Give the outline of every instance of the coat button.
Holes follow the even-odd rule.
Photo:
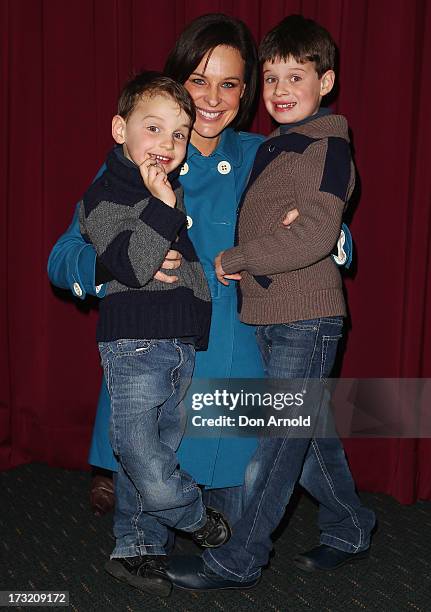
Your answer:
[[[268,151],[272,153],[272,151],[273,153],[275,149],[275,145],[271,144],[268,147]]]
[[[185,162],[182,166],[180,170],[180,175],[184,175],[188,173],[189,171],[189,166],[187,162]]]
[[[226,174],[230,173],[231,169],[231,164],[227,161],[222,161],[218,163],[217,168],[218,172],[221,174]]]
[[[81,297],[83,293],[81,288],[79,284],[76,281],[73,285],[73,292],[79,297]]]
[[[193,219],[188,215],[187,216],[187,229],[190,229],[192,227],[193,223]]]

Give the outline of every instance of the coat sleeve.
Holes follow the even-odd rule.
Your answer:
[[[107,289],[105,285],[95,285],[96,253],[93,246],[85,241],[80,232],[78,215],[79,207],[78,203],[71,223],[65,233],[60,236],[50,253],[47,266],[48,276],[52,284],[59,288],[70,289],[75,296],[84,299],[87,294],[103,298]]]
[[[295,201],[300,217],[288,228],[280,224],[275,226],[273,231],[224,252],[221,262],[225,273],[246,271],[254,275],[266,275],[294,271],[311,265],[330,255],[339,236],[344,207],[353,187],[353,167],[348,143],[333,146],[327,141],[320,141],[310,146],[305,153],[298,158],[293,175],[295,190]]]
[[[57,287],[64,289],[70,289],[75,296],[83,300],[89,294],[100,298],[104,297],[106,290],[106,284],[95,285],[97,266],[96,253],[93,246],[85,241],[80,233],[79,222],[79,204],[77,204],[72,221],[65,233],[61,235],[50,252],[47,267],[48,276],[51,283]],[[93,180],[95,181],[102,175],[106,168],[104,163]]]

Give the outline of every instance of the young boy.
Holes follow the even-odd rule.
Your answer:
[[[258,150],[241,207],[237,233],[238,245],[219,254],[214,262],[219,282],[226,284],[226,279],[239,279],[242,297],[241,320],[258,326],[256,333],[267,376],[271,379],[296,379],[303,390],[318,392],[304,404],[317,421],[325,394],[316,382],[325,380],[332,370],[346,312],[340,273],[330,254],[339,236],[343,212],[355,184],[346,119],[320,107],[321,99],[333,89],[335,46],[328,32],[309,19],[294,15],[285,19],[266,35],[260,46],[260,56],[263,66],[263,99],[270,116],[281,125]],[[320,503],[321,546],[296,558],[295,563],[305,570],[331,569],[366,556],[375,514],[361,505],[338,437],[310,438],[305,428],[298,437],[287,428],[278,430],[274,437],[262,437],[250,465],[253,483],[242,518],[235,526],[231,541],[216,551],[205,551],[201,559],[190,559],[180,567],[174,562],[169,573],[175,584],[195,590],[251,587],[258,581],[262,568],[267,564],[272,547],[271,534],[280,522],[307,457],[317,476],[322,471],[326,478],[316,478],[315,490],[310,490]],[[287,232],[279,223],[295,207],[300,215]],[[291,412],[282,416],[297,416]]]
[[[195,116],[193,101],[183,86],[157,73],[147,72],[138,75],[126,84],[119,99],[118,110],[112,121],[112,135],[117,144],[107,157],[105,172],[87,191],[80,206],[80,222],[82,235],[95,246],[101,266],[113,276],[100,306],[97,336],[104,371],[111,398],[111,444],[120,464],[115,484],[116,506],[114,520],[115,548],[105,568],[110,574],[138,588],[160,595],[168,595],[172,585],[166,576],[159,538],[151,535],[157,533],[157,522],[188,532],[202,546],[219,546],[230,537],[229,527],[222,516],[203,505],[200,490],[190,475],[180,470],[175,453],[183,435],[185,420],[180,404],[190,383],[194,364],[195,349],[206,349],[211,313],[210,295],[204,274],[186,230],[186,218],[178,176]],[[176,283],[161,283],[155,276],[173,243],[183,256],[181,267],[175,271]],[[142,513],[146,513],[145,528],[140,523]],[[142,512],[136,517],[137,506]]]

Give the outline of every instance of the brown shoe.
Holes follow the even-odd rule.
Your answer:
[[[95,516],[101,516],[110,512],[114,509],[115,502],[113,481],[112,477],[101,475],[97,475],[92,477],[90,499],[91,506]]]

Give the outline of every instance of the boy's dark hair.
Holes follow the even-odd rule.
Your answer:
[[[327,30],[312,20],[305,18],[301,15],[289,15],[270,31],[266,35],[259,46],[259,59],[262,63],[266,61],[272,62],[277,59],[286,60],[291,55],[298,63],[314,62],[319,79],[327,70],[334,70],[336,51],[335,43]]]
[[[183,30],[167,59],[164,70],[167,75],[184,84],[207,53],[212,51],[216,47],[222,45],[237,49],[245,63],[245,69],[244,80],[247,86],[241,99],[239,112],[230,126],[236,129],[243,129],[250,123],[254,113],[257,94],[258,76],[258,63],[256,46],[249,30],[245,24],[239,20],[221,13],[211,13],[196,18]]]
[[[142,96],[150,96],[161,95],[170,98],[177,103],[182,110],[189,116],[191,125],[195,122],[196,114],[194,103],[190,95],[183,85],[166,76],[159,72],[153,71],[143,71],[133,77],[126,83],[121,92],[118,102],[118,114],[126,120],[133,110]]]

